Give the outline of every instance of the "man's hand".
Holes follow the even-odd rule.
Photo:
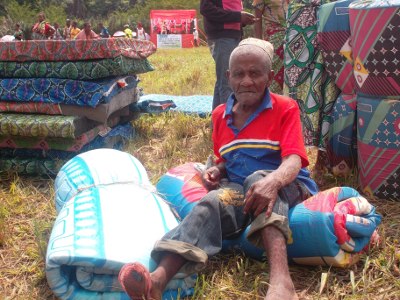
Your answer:
[[[220,169],[216,166],[211,166],[213,167],[208,168],[203,174],[202,178],[204,186],[209,190],[213,190],[217,188],[221,179],[221,173]]]
[[[253,214],[254,217],[256,217],[266,209],[266,216],[268,217],[271,215],[273,207],[277,199],[279,189],[282,187],[280,183],[274,176],[272,172],[264,178],[256,182],[250,187],[245,196],[245,201],[244,212]]]
[[[243,27],[247,25],[251,25],[255,23],[256,21],[256,17],[252,14],[245,11],[242,11],[241,14],[241,23]]]

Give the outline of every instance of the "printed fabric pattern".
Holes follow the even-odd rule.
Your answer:
[[[134,59],[126,57],[120,55],[120,56],[114,58],[82,61],[70,61],[48,62],[43,61],[21,62],[0,61],[0,77],[5,78],[56,78],[82,80],[93,80],[110,77],[117,77],[125,75],[146,73],[155,69],[153,67],[147,59]]]
[[[339,89],[335,85],[334,81],[328,75],[324,68],[322,55],[317,42],[317,20],[316,13],[320,5],[329,2],[324,0],[297,0],[290,2],[288,7],[287,28],[285,39],[284,66],[284,77],[285,83],[284,90],[284,94],[296,100],[300,107],[303,126],[304,139],[306,146],[315,146],[325,149],[329,126],[329,122],[328,118],[334,103],[339,93]]]
[[[31,40],[0,43],[0,61],[17,61],[21,62],[28,61],[67,61],[90,60],[116,57],[120,55],[137,59],[142,59],[148,57],[156,51],[156,47],[151,41],[123,38],[108,38],[104,39],[80,40]]]
[[[104,79],[93,81],[86,81],[65,79],[49,78],[25,78],[27,79],[16,78],[0,79],[0,99],[5,101],[22,102],[28,102],[59,103],[94,107],[100,103],[107,103],[117,94],[124,89],[136,88],[138,80],[136,76],[127,76],[118,78]]]

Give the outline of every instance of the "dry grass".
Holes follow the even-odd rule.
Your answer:
[[[55,218],[53,180],[44,180],[14,177],[10,180],[3,180],[0,185],[0,299],[55,299],[47,285],[44,272],[44,258],[47,240]],[[382,240],[381,246],[363,255],[357,264],[347,269],[340,269],[323,267],[290,266],[296,289],[302,299],[400,299],[400,236],[399,232],[400,214],[400,203],[381,200],[371,200],[383,217],[383,222],[379,229]],[[135,122],[138,137],[130,143],[125,150],[137,157],[146,168],[153,183],[171,167],[189,161],[204,161],[211,152],[210,119],[170,113],[157,116],[144,115]],[[142,86],[147,93],[159,93],[180,95],[199,94],[211,94],[214,82],[212,61],[206,48],[188,50],[171,50],[161,51],[149,58],[158,70],[142,76]],[[266,263],[252,260],[241,255],[220,255],[210,261],[208,268],[200,274],[194,299],[260,299],[268,288],[268,275]],[[350,185],[357,188],[356,175],[341,180],[324,173],[316,178],[323,183],[324,188],[340,185]],[[315,151],[310,150],[310,160],[315,164]],[[185,75],[177,75],[182,66],[185,66]],[[191,76],[195,82],[190,81]]]

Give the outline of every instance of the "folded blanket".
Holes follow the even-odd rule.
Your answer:
[[[359,181],[362,189],[366,194],[380,198],[385,199],[399,200],[400,190],[399,180],[400,176],[400,153],[399,149],[400,143],[400,100],[394,100],[383,97],[377,98],[358,96],[357,101],[357,149],[358,159]]]
[[[400,81],[398,63],[399,40],[400,12],[400,4],[398,0],[388,0],[386,1],[354,1],[349,6],[349,13],[353,55],[354,61],[354,73],[358,92],[366,95],[378,97],[381,96],[390,96],[400,99]]]
[[[156,51],[156,47],[152,42],[143,40],[124,38],[109,38],[105,39],[81,40],[33,40],[4,42],[0,43],[0,61],[7,61],[70,61],[112,58],[120,55],[137,59],[142,59],[147,57]]]
[[[106,131],[101,135],[97,135],[93,140],[89,142],[77,151],[54,150],[52,149],[48,150],[23,148],[0,148],[0,157],[5,158],[17,158],[46,159],[62,160],[66,161],[81,153],[100,148],[122,149],[123,145],[125,145],[127,141],[133,138],[135,134],[135,130],[131,123],[125,123],[127,124],[118,125],[108,131]]]
[[[110,131],[102,136],[98,136],[92,141],[87,144],[80,150],[76,152],[57,150],[51,150],[47,151],[34,149],[20,149],[0,148],[0,173],[18,173],[19,175],[55,177],[63,165],[70,159],[80,153],[95,149],[106,148],[121,150],[126,143],[133,135],[134,129],[131,124],[126,124],[124,125],[118,125]]]
[[[169,95],[151,94],[141,96],[136,106],[138,110],[142,112],[153,113],[158,113],[168,111],[168,110],[181,112],[187,114],[195,114],[201,117],[211,114],[212,108],[212,96],[204,95],[180,96]]]
[[[42,61],[20,62],[0,61],[0,78],[56,78],[82,80],[92,80],[110,77],[117,77],[125,75],[138,74],[153,71],[153,67],[147,59],[133,59],[121,55],[114,58],[98,59],[94,60],[72,61],[61,61],[51,62]]]
[[[305,145],[310,146],[315,146],[325,149],[327,136],[327,118],[334,102],[339,94],[339,90],[332,79],[327,74],[323,64],[323,59],[317,39],[317,11],[321,5],[330,2],[330,0],[297,0],[289,2],[286,23],[287,21],[284,52],[284,94],[296,100],[300,106]]]
[[[55,182],[56,198],[67,200],[63,203],[56,200],[59,213],[51,233],[46,256],[46,275],[49,286],[57,297],[64,299],[130,299],[122,290],[117,279],[120,268],[127,262],[138,261],[145,265],[152,271],[156,265],[150,256],[153,245],[162,235],[176,226],[177,222],[174,216],[162,199],[155,193],[155,189],[149,181],[145,170],[139,161],[129,154],[113,150],[102,149],[87,152],[76,157],[65,164],[57,177]],[[186,277],[182,274],[178,273],[167,286],[163,299],[180,299],[193,293],[196,276]]]
[[[357,136],[356,115],[357,99],[355,94],[349,95],[341,93],[335,103],[329,119],[329,125],[330,123],[326,150],[330,167],[334,175],[340,176],[345,176],[349,175],[351,171],[357,164]]]
[[[353,71],[353,60],[351,42],[351,37],[348,5],[355,0],[344,0],[335,2],[323,4],[318,11],[318,44],[320,47],[325,68],[329,75],[335,82],[336,86],[344,93],[349,94],[355,94],[355,81]]]
[[[376,213],[373,206],[355,190],[349,187],[339,187],[320,192],[289,210],[289,223],[291,234],[287,247],[289,260],[300,264],[319,265],[327,265],[341,267],[347,267],[358,261],[360,251],[369,244],[372,235],[381,221],[381,216]],[[204,165],[197,163],[188,163],[171,169],[164,175],[160,179],[156,185],[157,190],[170,206],[179,220],[185,218],[196,204],[208,191],[202,184],[201,175]],[[265,259],[264,250],[256,247],[247,240],[247,235],[249,231],[250,225],[237,238],[223,241],[223,250],[238,250],[253,258],[261,260]]]
[[[69,116],[80,116],[85,117],[90,120],[96,121],[105,124],[111,115],[115,116],[116,111],[118,116],[126,116],[129,112],[129,105],[137,102],[139,97],[137,88],[123,90],[112,98],[108,103],[100,103],[95,107],[61,104],[30,102],[22,102],[0,101],[0,112],[14,112],[28,114],[62,115]]]
[[[136,88],[138,81],[136,76],[127,76],[123,77],[104,79],[93,81],[86,81],[65,79],[49,78],[25,78],[21,79],[17,78],[4,79],[0,79],[0,100],[19,102],[40,102],[58,104],[58,103],[74,105],[95,107],[100,103],[107,103],[111,101],[112,97],[124,90]]]
[[[74,139],[93,128],[99,125],[98,122],[86,119],[85,117],[71,116],[54,116],[34,114],[24,114],[4,113],[0,113],[0,136],[6,136],[37,137],[54,137]]]
[[[38,149],[47,150],[51,149],[56,150],[62,150],[75,152],[79,151],[82,147],[94,139],[97,135],[101,135],[105,134],[110,131],[112,127],[116,126],[121,119],[118,117],[112,117],[108,122],[108,124],[101,124],[86,132],[76,138],[63,138],[41,137],[15,136],[0,136],[0,147],[7,148],[21,148]]]

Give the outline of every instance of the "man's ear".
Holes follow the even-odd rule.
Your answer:
[[[230,73],[229,69],[227,70],[226,71],[225,75],[229,80],[230,74]]]

